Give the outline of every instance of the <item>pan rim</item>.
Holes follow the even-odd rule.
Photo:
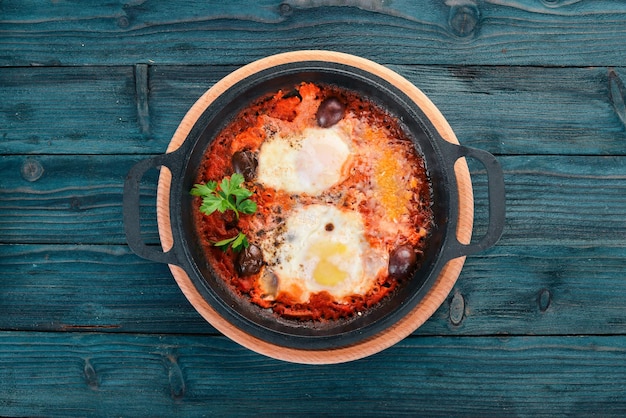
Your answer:
[[[432,288],[410,313],[387,329],[362,341],[346,347],[318,350],[287,347],[259,339],[235,327],[223,318],[202,299],[188,275],[180,267],[170,265],[172,273],[184,294],[207,321],[233,340],[255,351],[272,357],[295,362],[331,363],[350,360],[374,353],[394,344],[418,328],[443,302],[451,290],[464,263],[464,256],[449,262],[443,267]],[[285,63],[318,62],[333,62],[358,68],[379,76],[408,95],[424,113],[430,122],[436,121],[435,128],[440,136],[449,142],[459,144],[453,131],[434,104],[416,87],[398,74],[374,62],[350,55],[326,51],[296,51],[265,58],[243,67],[227,76],[206,92],[189,111],[177,129],[167,149],[168,153],[177,150],[183,143],[199,117],[214,101],[242,78]],[[454,167],[458,183],[459,199],[457,238],[462,243],[470,242],[473,219],[473,196],[466,162],[461,158]],[[157,194],[157,216],[159,224],[159,233],[164,250],[171,248],[173,240],[169,215],[169,191],[171,176],[167,170],[163,170],[159,182]],[[413,321],[409,324],[405,323],[407,318]]]

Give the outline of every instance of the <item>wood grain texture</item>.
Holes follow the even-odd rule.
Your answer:
[[[428,334],[443,335],[451,331],[451,335],[622,335],[626,332],[626,303],[622,296],[626,290],[626,248],[623,244],[614,247],[582,246],[562,246],[540,245],[528,246],[498,245],[486,254],[469,257],[461,275],[445,306],[436,313],[421,331]],[[459,320],[454,321],[455,298],[463,301],[462,311],[458,316]]]
[[[112,156],[0,156],[0,243],[125,244],[121,206],[124,178],[129,169],[141,156],[124,155]],[[505,175],[507,216],[504,234],[500,243],[520,245],[621,246],[626,240],[626,158],[619,156],[500,156]],[[159,243],[156,222],[156,169],[142,183],[141,220],[146,241],[152,244]],[[475,194],[475,209],[478,235],[485,220],[488,210],[484,169],[474,163],[471,168]],[[28,181],[20,174],[26,164],[33,161],[41,165],[43,173],[37,181]]]
[[[0,68],[0,154],[154,154],[163,152],[184,115],[197,99],[212,85],[238,67],[232,66],[170,66],[102,67],[62,67]],[[503,67],[483,66],[476,67],[404,65],[388,65],[427,94],[442,112],[463,144],[478,147],[497,154],[533,154],[626,155],[626,128],[621,115],[626,93],[618,88],[626,77],[626,69],[601,67],[583,68]]]
[[[55,333],[31,333],[5,332],[0,335],[0,408],[6,415],[51,416],[80,415],[143,416],[147,413],[168,416],[223,416],[273,415],[298,416],[304,411],[321,411],[322,415],[360,416],[401,415],[447,416],[451,408],[465,416],[483,416],[522,415],[543,416],[593,415],[599,411],[605,416],[617,416],[626,412],[626,397],[623,388],[626,383],[626,344],[622,337],[412,338],[366,360],[339,365],[310,367],[268,360],[222,338],[194,336],[158,336]],[[41,367],[44,356],[46,368]]]
[[[94,243],[125,243],[122,213],[123,181],[131,166],[143,157],[133,156],[106,156],[40,156],[34,157],[18,156],[0,157],[0,242],[55,243],[73,244]],[[140,189],[142,210],[141,217],[144,232],[148,241],[159,243],[156,227],[156,203],[155,188],[158,171],[148,172]],[[42,173],[34,182],[25,171],[31,165],[39,166]]]
[[[2,311],[0,318],[0,329],[15,329],[37,331],[52,331],[174,333],[180,332],[210,334],[216,332],[191,307],[175,283],[167,266],[146,261],[134,255],[126,246],[84,245],[0,245],[0,304]]]
[[[291,0],[174,2],[163,0],[70,1],[1,0],[0,11],[0,416],[168,416],[330,415],[351,416],[626,416],[626,307],[624,302],[626,265],[626,43],[626,3],[612,0]],[[218,335],[187,303],[166,267],[137,258],[125,245],[121,213],[122,182],[131,164],[145,157],[163,153],[182,117],[201,94],[232,70],[270,54],[303,48],[341,51],[371,58],[402,74],[426,93],[446,117],[462,143],[496,153],[505,168],[507,215],[505,235],[495,248],[469,258],[449,298],[416,333],[389,349],[364,360],[332,366],[304,366],[276,361],[256,354]],[[155,172],[142,185],[142,223],[145,240],[156,245]],[[485,228],[486,190],[483,169],[470,160],[476,198],[477,235]]]
[[[1,100],[0,109],[1,135],[0,150],[2,154],[48,153],[53,154],[68,154],[80,149],[82,153],[101,153],[125,147],[129,153],[142,151],[144,138],[140,135],[134,103],[135,89],[132,67],[85,67],[78,69],[40,67],[36,68],[7,68],[0,70]]]
[[[622,335],[626,333],[626,303],[623,297],[626,292],[626,246],[610,247],[522,246],[500,245],[485,254],[469,257],[454,288],[444,303],[415,334],[432,336],[545,335]],[[140,259],[130,252],[126,246],[60,245],[0,245],[0,305],[3,313],[0,317],[0,329],[34,331],[70,331],[124,333],[192,334],[215,335],[216,331],[204,321],[184,297],[167,267]]]
[[[504,242],[525,245],[538,245],[556,242],[562,245],[583,245],[594,246],[600,244],[622,246],[626,241],[626,205],[623,200],[626,196],[626,158],[612,156],[591,158],[575,156],[561,158],[503,157],[507,187],[507,227]],[[477,207],[478,213],[486,213],[484,209]]]
[[[577,68],[420,66],[394,65],[388,66],[409,80],[430,98],[448,121],[462,144],[479,147],[496,154],[533,154],[624,155],[626,151],[626,128],[615,109],[609,90],[609,70],[618,78],[626,80],[625,68]],[[221,68],[204,67],[154,66],[151,75],[151,106],[160,119],[152,124],[155,132],[174,132],[184,114],[204,91],[208,77],[215,77]],[[218,76],[220,78],[235,68],[229,68]]]
[[[623,37],[626,30],[626,7],[624,3],[604,0],[591,2],[543,0],[468,1],[464,2],[423,0],[383,2],[360,0],[341,1],[323,0],[267,0],[251,3],[241,0],[229,2],[191,2],[171,7],[168,1],[117,1],[104,3],[92,0],[76,3],[64,1],[42,3],[31,0],[4,0],[0,5],[2,41],[0,45],[0,66],[59,65],[133,65],[137,63],[175,64],[182,62],[190,64],[243,64],[268,55],[295,49],[318,49],[321,44],[327,49],[356,54],[383,63],[535,65],[623,65]]]

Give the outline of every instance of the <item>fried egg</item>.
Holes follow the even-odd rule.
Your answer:
[[[387,255],[370,247],[365,237],[363,220],[360,213],[352,211],[343,211],[332,205],[314,204],[296,210],[289,216],[278,240],[266,240],[262,248],[266,260],[274,260],[267,268],[266,276],[273,279],[260,283],[266,294],[274,294],[287,293],[292,299],[302,302],[307,302],[312,294],[327,291],[334,300],[339,302],[345,297],[356,294],[366,294],[371,288],[377,276],[387,266]]]
[[[276,136],[264,142],[259,151],[258,160],[257,179],[262,185],[291,193],[306,193],[312,195],[318,195],[341,180],[343,176],[343,169],[350,156],[350,148],[341,130],[337,127],[326,129],[314,127],[305,128],[301,133],[289,136]]]

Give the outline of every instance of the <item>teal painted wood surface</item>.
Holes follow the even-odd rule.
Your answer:
[[[601,335],[626,333],[626,283],[624,279],[626,247],[592,246],[569,247],[556,245],[528,246],[501,245],[487,253],[469,258],[454,289],[441,307],[425,325],[418,329],[417,335],[445,336],[524,335]],[[167,267],[140,259],[122,245],[25,245],[0,245],[0,274],[2,281],[0,329],[39,331],[78,331],[124,333],[161,333],[216,334],[215,330],[201,319],[176,285]]]
[[[320,416],[625,416],[626,412],[626,90],[626,3],[604,0],[405,1],[264,0],[259,2],[65,1],[0,0],[0,416]],[[134,162],[163,152],[182,117],[200,95],[229,72],[265,55],[307,47],[354,53],[387,65],[421,88],[443,112],[462,143],[496,153],[505,173],[507,215],[504,235],[497,247],[469,258],[454,289],[433,316],[410,337],[382,353],[351,363],[329,366],[303,366],[276,361],[256,354],[224,338],[198,315],[182,294],[166,266],[139,259],[125,245],[121,204],[124,177]],[[156,169],[141,183],[142,231],[147,242],[158,246],[155,203]],[[486,229],[487,203],[485,169],[470,160],[476,205],[476,236]]]
[[[262,416],[279,414],[286,416],[318,415],[365,416],[449,416],[451,410],[462,416],[521,416],[616,415],[626,413],[626,396],[623,390],[626,380],[626,341],[620,337],[578,337],[456,338],[424,337],[411,338],[366,360],[331,366],[304,366],[269,360],[242,348],[222,337],[143,335],[116,335],[69,333],[32,333],[6,332],[0,336],[0,408],[9,415],[82,416],[102,415],[115,416]],[[44,356],[46,368],[41,367]]]
[[[383,63],[421,64],[508,65],[537,65],[608,66],[623,65],[623,39],[626,28],[626,4],[618,1],[535,0],[477,1],[399,1],[265,0],[260,2],[232,1],[189,2],[172,7],[170,1],[116,1],[104,3],[96,1],[73,2],[63,1],[40,4],[36,1],[4,0],[0,6],[3,41],[0,50],[0,66],[58,65],[180,64],[240,64],[269,55],[294,49],[329,49],[361,55]]]
[[[140,157],[134,155],[68,156],[0,156],[0,243],[38,243],[117,244],[125,243],[122,218],[123,179],[130,168]],[[626,237],[626,156],[508,156],[499,157],[505,174],[507,214],[507,225],[500,243],[524,245],[623,245]],[[158,244],[155,203],[156,197],[157,171],[153,170],[142,183],[142,224],[147,242]],[[485,175],[479,166],[472,169],[475,186],[475,207],[478,231],[488,212]],[[27,170],[41,170],[41,177],[31,182]]]
[[[237,66],[131,66],[0,68],[0,84],[10,101],[0,104],[0,152],[7,154],[104,154],[110,153],[151,154],[164,152],[178,124],[189,108],[204,92]],[[626,69],[601,67],[583,68],[419,66],[402,65],[388,65],[422,89],[441,110],[463,144],[479,147],[497,154],[541,154],[626,155],[626,112],[623,105],[626,92],[622,84],[626,77]],[[145,103],[146,110],[140,115],[139,102]],[[611,94],[612,88],[619,94]]]

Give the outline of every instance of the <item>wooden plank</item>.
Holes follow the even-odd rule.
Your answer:
[[[482,336],[487,335],[626,335],[626,282],[623,275],[626,270],[626,247],[499,246],[486,253],[469,257],[453,291],[433,316],[417,331],[416,335]],[[198,315],[177,286],[168,268],[136,257],[126,246],[60,245],[0,245],[0,304],[4,313],[0,318],[0,329],[31,331],[76,331],[95,332],[216,334],[215,330]]]
[[[520,245],[536,245],[549,244],[592,246],[605,245],[623,246],[626,240],[626,159],[622,157],[541,157],[500,157],[505,173],[507,219],[503,242]],[[475,173],[477,195],[475,212],[481,214],[487,213],[486,198],[480,198],[482,186],[478,183],[485,178]]]
[[[461,143],[485,149],[496,154],[619,155],[625,155],[626,131],[624,123],[619,116],[609,90],[608,74],[613,73],[616,80],[626,80],[626,69],[588,68],[494,67],[452,67],[440,68],[403,66],[396,69],[425,92],[440,109],[451,125]],[[619,91],[622,98],[626,97],[626,89]]]
[[[535,65],[623,65],[624,51],[623,39],[626,28],[626,4],[607,0],[591,2],[514,0],[475,2],[433,2],[429,0],[387,2],[283,0],[267,0],[251,4],[242,0],[227,2],[192,2],[172,8],[167,1],[118,1],[114,2],[82,1],[80,7],[65,1],[42,4],[33,0],[4,0],[0,6],[2,39],[0,46],[0,66],[56,65],[109,65],[145,63],[170,64],[184,62],[191,64],[243,64],[267,55],[294,49],[314,49],[319,47],[358,54],[385,63]]]
[[[198,411],[211,416],[273,415],[279,410],[281,415],[296,416],[305,411],[323,411],[323,415],[359,416],[402,415],[523,416],[592,415],[601,411],[603,416],[619,416],[626,413],[626,396],[623,390],[626,380],[626,344],[623,337],[609,337],[411,338],[366,360],[331,366],[303,366],[266,359],[222,338],[198,336],[156,336],[55,333],[33,333],[5,332],[0,335],[0,414],[14,416],[91,416],[95,415],[120,416],[198,416]]]
[[[495,67],[458,67],[390,65],[392,69],[405,77],[427,94],[447,119],[462,144],[479,147],[497,154],[577,154],[590,155],[625,154],[626,130],[616,111],[610,98],[607,68],[583,68]],[[151,106],[160,119],[154,125],[154,132],[174,132],[185,112],[203,92],[207,76],[213,76],[213,67],[155,66],[151,78]],[[624,68],[611,69],[618,78],[626,80]],[[621,93],[626,97],[626,90]]]
[[[127,152],[140,152],[146,147],[145,140],[139,131],[135,109],[134,81],[132,67],[84,67],[79,69],[57,68],[7,68],[0,70],[0,80],[2,101],[0,119],[2,140],[0,150],[1,154],[32,153],[72,153],[78,150],[82,153],[101,153],[109,150],[126,148]]]
[[[531,246],[499,245],[485,253],[469,257],[459,278],[447,301],[418,332],[430,335],[556,335],[610,334],[614,335],[626,333],[626,302],[623,297],[626,287],[624,277],[626,270],[626,245],[613,247],[587,246],[574,247],[542,245]]]
[[[0,154],[109,154],[113,153],[144,154],[164,152],[173,133],[188,109],[209,87],[234,68],[204,67],[202,72],[195,72],[196,77],[192,79],[176,78],[176,72],[166,74],[175,80],[163,79],[159,70],[145,65],[129,66],[0,68],[0,138]]]
[[[41,331],[61,331],[201,333],[215,333],[214,329],[199,316],[183,296],[166,265],[149,262],[134,255],[126,246],[82,245],[0,245],[0,304],[4,312],[0,319],[0,329],[13,329]]]
[[[3,177],[0,181],[0,242],[57,243],[125,243],[122,212],[122,202],[124,179],[133,164],[144,157],[127,156],[44,156],[32,157],[18,156],[0,157],[0,171]],[[158,236],[156,221],[156,186],[158,174],[156,170],[151,170],[147,174],[141,188],[141,221],[147,242],[158,243]]]
[[[163,152],[184,115],[194,102],[217,81],[237,67],[227,66],[128,66],[124,67],[62,67],[0,68],[0,138],[0,154],[94,154],[127,153],[146,154]],[[590,155],[625,154],[626,130],[620,114],[626,95],[622,80],[626,80],[625,68],[608,69],[604,68],[476,67],[391,65],[390,67],[422,89],[441,110],[463,144],[482,148],[496,154],[577,154]]]
[[[123,181],[132,164],[142,157],[125,155],[119,156],[0,156],[0,243],[125,244],[122,217]],[[626,157],[546,156],[501,156],[500,160],[505,172],[507,219],[501,243],[519,245],[621,246],[626,240]],[[142,184],[141,222],[147,243],[158,243],[155,209],[157,172],[152,169]],[[475,188],[476,236],[480,236],[488,210],[484,170],[479,166],[472,165],[472,178]]]

